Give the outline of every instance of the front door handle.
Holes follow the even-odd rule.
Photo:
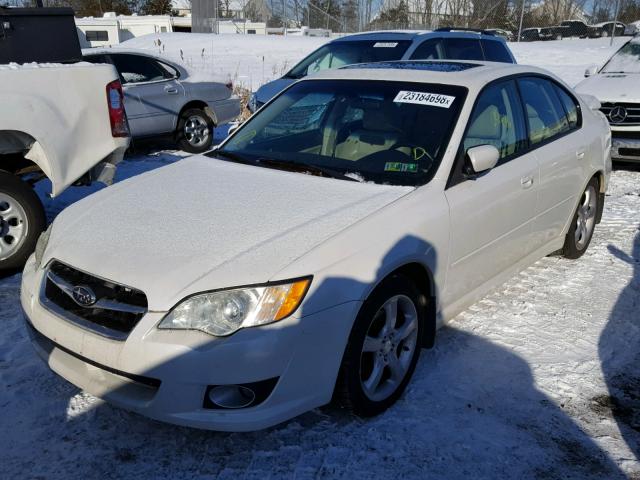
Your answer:
[[[526,189],[530,188],[533,184],[534,183],[534,179],[533,176],[526,176],[521,178],[521,186]]]
[[[174,87],[165,87],[165,92],[168,94],[176,94],[178,93],[178,89]]]
[[[583,150],[581,150],[576,152],[576,158],[579,159],[579,160],[584,158],[585,156],[585,151]]]

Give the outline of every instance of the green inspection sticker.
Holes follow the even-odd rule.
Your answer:
[[[384,171],[387,172],[401,172],[418,173],[418,163],[388,162],[385,164]]]

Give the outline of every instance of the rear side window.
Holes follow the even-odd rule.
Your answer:
[[[170,77],[170,73],[156,62],[149,58],[140,55],[120,54],[115,55],[111,55],[112,60],[122,79],[123,83],[129,84],[134,83],[148,82],[162,80]]]
[[[412,54],[410,59],[427,60],[449,59],[454,60],[482,60],[484,59],[480,41],[476,39],[462,38],[440,38],[438,39],[430,39],[420,44]]]
[[[542,78],[532,77],[518,80],[521,94],[524,103],[529,126],[529,139],[532,145],[538,144],[570,130],[569,123],[563,107],[557,95],[551,82]]]
[[[445,38],[444,41],[446,53],[448,59],[465,60],[483,60],[484,58],[482,50],[480,45],[480,41],[476,39],[456,38]]]
[[[526,147],[526,132],[521,105],[514,82],[508,81],[489,86],[482,92],[475,105],[463,143],[465,153],[470,148],[481,145],[493,145],[499,150],[501,159],[515,155]]]
[[[572,97],[562,88],[554,83],[555,90],[559,98],[565,109],[567,116],[570,129],[577,128],[580,124],[579,108],[576,100]]]
[[[484,51],[486,61],[500,62],[507,63],[514,63],[509,53],[505,44],[499,41],[491,40],[481,40],[482,47]]]

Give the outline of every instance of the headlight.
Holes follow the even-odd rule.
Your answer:
[[[311,282],[310,278],[274,285],[230,290],[199,294],[185,300],[172,310],[157,326],[161,329],[184,329],[199,330],[215,336],[227,336],[242,328],[252,327],[267,324],[281,320],[291,315],[297,309],[305,295]]]
[[[37,241],[35,249],[35,254],[36,268],[40,267],[44,254],[48,244],[51,232],[52,227],[52,223],[44,232],[43,231]]]

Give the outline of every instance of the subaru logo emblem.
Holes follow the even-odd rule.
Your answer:
[[[615,106],[609,113],[609,118],[611,122],[617,124],[622,123],[626,120],[627,116],[627,110],[623,107],[619,106]]]
[[[79,285],[81,286],[74,286],[72,292],[72,297],[77,304],[84,307],[90,307],[96,303],[97,299],[96,295],[91,288],[85,286]]]

